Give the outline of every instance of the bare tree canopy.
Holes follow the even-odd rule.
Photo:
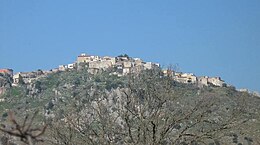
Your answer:
[[[58,73],[41,80],[38,80],[30,86],[22,87],[10,91],[7,101],[20,108],[9,108],[15,110],[18,117],[23,118],[24,111],[28,113],[36,108],[41,109],[39,113],[40,118],[35,119],[35,114],[30,120],[28,116],[19,124],[12,114],[4,115],[1,117],[9,116],[11,123],[14,127],[8,129],[2,126],[1,130],[9,135],[18,137],[25,143],[30,144],[30,142],[38,144],[43,144],[39,141],[45,140],[44,144],[63,145],[70,145],[91,144],[95,145],[104,144],[120,144],[144,145],[142,144],[156,145],[160,144],[167,145],[183,145],[187,144],[198,145],[247,144],[249,145],[258,144],[260,136],[259,129],[259,119],[258,108],[259,98],[253,97],[246,93],[237,92],[235,89],[228,87],[209,87],[199,88],[195,85],[189,84],[183,84],[173,81],[170,76],[161,76],[161,69],[145,70],[137,74],[130,74],[122,79],[105,72],[101,72],[95,75],[91,75],[82,70],[75,72],[68,72]],[[32,122],[42,119],[50,124],[48,128],[40,121],[42,128],[32,128]],[[15,96],[15,94],[22,94],[25,93],[24,97]]]

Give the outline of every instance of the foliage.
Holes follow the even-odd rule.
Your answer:
[[[125,54],[122,54],[117,57],[125,57],[129,58],[129,55]]]
[[[50,144],[201,144],[205,143],[210,144],[227,144],[233,142],[234,134],[237,135],[237,143],[247,143],[251,140],[256,143],[260,137],[259,118],[259,108],[260,99],[255,97],[250,96],[250,94],[238,92],[234,89],[226,87],[211,87],[199,88],[191,84],[187,85],[173,81],[170,77],[162,77],[159,70],[148,70],[135,74],[131,74],[124,77],[120,77],[113,75],[108,71],[99,72],[95,75],[89,74],[86,68],[77,70],[53,73],[44,78],[39,79],[28,86],[20,86],[12,88],[5,94],[6,102],[1,102],[1,107],[2,119],[6,118],[7,110],[12,109],[21,117],[29,113],[33,113],[37,108],[39,111],[39,117],[34,121],[39,121],[43,119],[51,124],[47,130],[45,136]]]

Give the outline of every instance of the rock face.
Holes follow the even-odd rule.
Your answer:
[[[37,94],[41,93],[41,89],[42,91],[41,87],[41,83],[38,81],[34,82],[36,83],[31,83],[27,85],[28,94],[32,96],[36,96]]]
[[[11,87],[12,85],[12,77],[8,75],[4,74],[1,74],[0,72],[0,95],[2,95],[6,90],[7,89]]]
[[[4,88],[0,87],[0,95],[5,94],[3,93],[7,90]]]
[[[10,142],[10,138],[9,138],[5,136],[1,136],[0,139],[0,145],[18,145],[16,144],[11,141]],[[12,140],[13,139],[11,139],[11,140]]]
[[[0,75],[0,87],[9,88],[11,87],[11,82],[12,84],[11,79],[12,78],[4,77]]]

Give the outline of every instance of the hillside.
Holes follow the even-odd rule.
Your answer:
[[[252,95],[246,92],[238,92],[232,87],[219,87],[212,85],[201,87],[194,84],[188,84],[177,82],[170,77],[161,75],[161,69],[144,70],[137,74],[129,74],[122,76],[115,75],[109,70],[103,71],[93,74],[89,73],[86,68],[77,70],[69,70],[53,73],[27,84],[22,84],[9,88],[1,98],[5,100],[0,102],[1,120],[2,124],[11,124],[8,121],[8,112],[10,109],[21,122],[27,114],[31,115],[37,110],[39,111],[34,122],[36,126],[43,126],[43,123],[49,125],[43,136],[44,143],[40,142],[36,144],[195,144],[206,144],[215,145],[224,144],[245,145],[260,144],[260,117],[259,110],[260,98]],[[13,142],[21,143],[17,139],[7,137]]]

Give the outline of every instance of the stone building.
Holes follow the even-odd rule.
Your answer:
[[[60,70],[58,71],[66,71],[67,70],[67,66],[65,65],[59,65],[58,69]]]
[[[86,63],[91,61],[91,56],[89,55],[85,55],[87,54],[84,53],[80,54],[77,58],[77,63]]]
[[[120,56],[116,57],[116,60],[117,62],[122,61],[129,61],[130,58],[125,56]]]
[[[172,70],[166,69],[168,70],[163,70],[162,73],[165,78],[166,76],[169,77],[174,77],[175,73],[173,70]]]
[[[198,85],[201,86],[208,86],[210,85],[222,87],[226,84],[225,83],[223,80],[222,81],[220,77],[215,77],[201,76],[203,77],[198,77]]]
[[[116,58],[114,57],[105,56],[102,58],[100,59],[104,61],[105,60],[106,61],[110,61],[112,64],[113,65],[117,64],[116,63]]]
[[[20,73],[16,73],[18,74],[13,75],[13,85],[19,84],[21,80],[22,82],[23,80],[23,79]]]
[[[101,61],[92,61],[88,62],[88,72],[92,74],[96,74],[101,71],[106,70],[111,67],[112,67],[112,62],[110,61],[105,60]]]
[[[225,83],[223,80],[222,81],[220,77],[211,77],[209,78],[208,79],[208,83],[213,84],[215,86],[223,87]]]
[[[143,64],[145,70],[146,69],[152,69],[152,62],[147,62]]]
[[[159,68],[161,66],[157,63],[147,62],[143,62],[142,65],[143,65],[145,70],[147,70],[148,68],[148,70],[156,68]]]
[[[72,64],[64,65],[59,65],[58,70],[61,71],[65,71],[69,69],[73,69],[77,67],[76,66],[73,62]]]
[[[125,62],[123,62],[123,75],[126,75],[130,73],[131,71],[132,65],[133,67],[132,62],[128,61]]]
[[[249,93],[249,90],[245,88],[241,88],[243,89],[237,89],[237,91],[241,92],[245,92]]]
[[[193,84],[197,82],[197,78],[194,74],[190,73],[182,73],[176,72],[174,75],[174,80],[178,82],[185,83],[192,83]]]
[[[134,58],[135,67],[136,66],[141,66],[143,63],[143,61],[139,58]]]
[[[27,84],[27,83],[31,83],[34,80],[38,79],[38,78],[46,76],[48,74],[44,73],[47,71],[38,70],[37,71],[27,72],[20,72],[16,74],[13,76],[14,84],[17,84],[21,82],[19,81],[22,81]],[[58,67],[56,70],[59,71]],[[53,69],[52,70],[53,72]]]
[[[126,68],[131,68],[132,67],[132,63],[129,61],[125,61],[127,62],[123,62],[123,67]]]
[[[67,67],[69,69],[74,69],[76,66],[74,63],[72,64],[68,64]]]
[[[115,69],[115,74],[119,74],[117,75],[120,76],[126,75],[132,72],[134,73],[138,73],[142,71],[143,70],[148,70],[156,68],[160,68],[160,63],[145,62],[139,58],[132,58],[127,55],[121,55],[116,57],[104,56],[105,57],[93,56],[87,55],[83,53],[77,57],[77,64],[84,63],[85,63],[86,67],[88,67],[90,72],[97,72],[101,70],[101,71],[109,68],[113,68],[114,71]],[[210,85],[219,86],[221,87],[225,85],[225,82],[219,77],[211,77],[211,78],[206,76],[200,77],[196,77],[194,74],[190,73],[179,73],[177,72],[164,70],[163,72],[162,70],[162,76],[168,76],[172,77],[175,81],[183,83],[197,84],[200,86],[206,86]],[[60,69],[62,70],[65,68],[63,67]]]
[[[199,87],[208,86],[208,77],[206,76],[201,76],[203,77],[198,77],[198,85]]]
[[[12,77],[13,75],[13,70],[11,69],[0,69],[0,73],[2,74],[6,74]]]

